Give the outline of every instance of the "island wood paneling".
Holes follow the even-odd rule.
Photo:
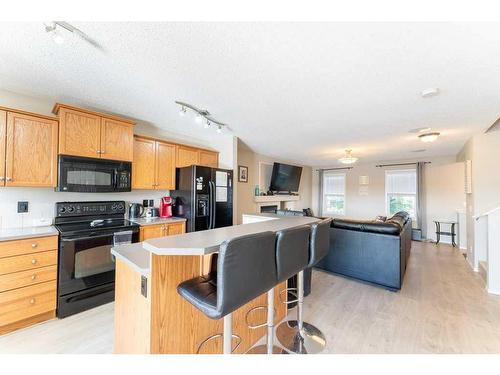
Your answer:
[[[141,294],[141,275],[118,259],[116,265],[116,276],[118,281],[115,288],[115,306],[114,335],[115,339],[114,352],[125,354],[146,354],[150,353],[151,316],[150,301],[150,293],[146,297]]]

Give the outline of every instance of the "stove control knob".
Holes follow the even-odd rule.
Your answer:
[[[67,210],[70,214],[71,213],[74,211],[74,207],[72,206],[68,206]]]
[[[115,211],[117,208],[117,206],[118,205],[114,204],[111,206],[111,210]]]
[[[124,205],[123,204],[119,204],[118,207],[119,210],[123,210],[124,209]]]
[[[63,206],[62,205],[59,209],[59,213],[61,213],[62,214],[66,212],[66,208]]]

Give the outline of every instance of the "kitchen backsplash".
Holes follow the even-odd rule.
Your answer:
[[[43,226],[52,224],[54,217],[55,203],[63,201],[93,201],[122,200],[128,203],[142,203],[142,199],[155,199],[155,207],[159,207],[159,198],[169,195],[169,191],[137,190],[125,193],[82,193],[56,192],[51,188],[0,188],[0,228],[14,228],[36,226]],[[17,213],[17,207],[18,201],[27,201],[30,205],[27,213]]]

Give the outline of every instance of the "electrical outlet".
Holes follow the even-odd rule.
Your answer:
[[[29,204],[27,201],[19,201],[18,204],[17,212],[20,213],[24,213],[28,212],[28,208]]]

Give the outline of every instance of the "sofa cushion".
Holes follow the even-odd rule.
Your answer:
[[[366,221],[348,220],[338,219],[334,219],[331,225],[333,227],[341,229],[345,229],[363,232],[377,233],[382,234],[399,235],[402,228],[397,222],[385,221],[387,222]]]

